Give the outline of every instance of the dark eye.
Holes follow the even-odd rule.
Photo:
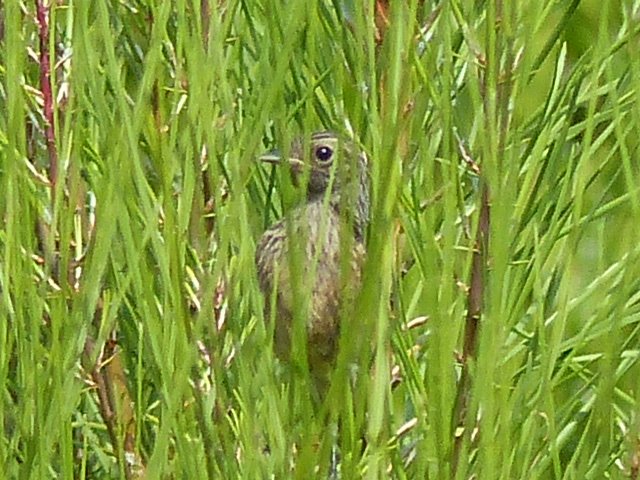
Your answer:
[[[315,149],[315,158],[321,162],[326,162],[331,159],[333,154],[333,150],[330,147],[326,146],[320,146]]]

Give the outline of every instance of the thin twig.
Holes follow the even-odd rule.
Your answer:
[[[209,0],[201,0],[201,14],[202,30],[202,34],[203,44],[206,52],[207,48],[209,39],[210,28],[211,8]]]
[[[91,377],[96,387],[99,409],[107,428],[116,457],[122,464],[127,480],[144,478],[145,472],[145,466],[141,457],[136,449],[135,408],[127,385],[126,376],[120,353],[115,340],[108,340],[95,365],[91,370]],[[93,339],[88,339],[85,345],[85,354],[87,358],[92,357],[95,346]]]
[[[483,185],[481,191],[481,205],[479,219],[472,260],[470,279],[470,285],[467,300],[467,312],[465,322],[464,340],[462,356],[462,369],[454,407],[453,422],[453,430],[465,424],[470,389],[469,360],[475,358],[480,318],[482,313],[485,287],[484,275],[486,263],[486,253],[489,240],[490,224],[490,209],[488,187]],[[454,473],[457,468],[462,445],[463,435],[459,435],[455,437],[453,465]]]
[[[56,138],[54,115],[54,99],[51,80],[51,60],[49,48],[49,40],[50,36],[49,25],[49,16],[50,6],[44,4],[44,0],[36,0],[36,16],[38,25],[39,37],[39,48],[40,86],[43,98],[43,114],[45,122],[45,136],[49,161],[49,181],[51,188],[51,193],[52,203],[54,203],[56,186],[58,177],[58,154],[55,140]]]

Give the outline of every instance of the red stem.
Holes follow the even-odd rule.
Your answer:
[[[52,199],[54,194],[57,181],[58,171],[58,155],[55,141],[54,102],[51,80],[51,61],[49,49],[49,16],[50,6],[45,5],[45,0],[35,0],[36,8],[36,14],[39,30],[39,42],[40,52],[39,56],[40,72],[40,81],[44,104],[45,135],[49,160],[49,179],[52,191]]]

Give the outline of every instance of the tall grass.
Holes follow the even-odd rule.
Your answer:
[[[640,197],[638,156],[640,117],[639,1],[507,2],[259,1],[43,1],[8,1],[0,5],[0,386],[0,469],[4,478],[413,478],[637,478],[640,474]],[[322,403],[312,401],[304,374],[289,372],[273,357],[270,322],[265,318],[254,265],[255,239],[297,199],[285,177],[254,161],[263,150],[288,145],[291,138],[325,128],[353,135],[370,157],[373,197],[362,292],[342,330],[341,353],[330,393]]]

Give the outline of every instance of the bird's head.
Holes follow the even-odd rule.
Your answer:
[[[367,157],[352,141],[342,138],[331,131],[315,132],[306,142],[302,139],[293,140],[286,162],[290,168],[295,185],[299,185],[306,180],[307,200],[323,198],[330,187],[331,203],[342,210],[345,203],[354,214],[356,232],[360,237],[369,218],[369,181]],[[283,164],[283,156],[276,151],[262,156],[261,160],[268,163]]]

